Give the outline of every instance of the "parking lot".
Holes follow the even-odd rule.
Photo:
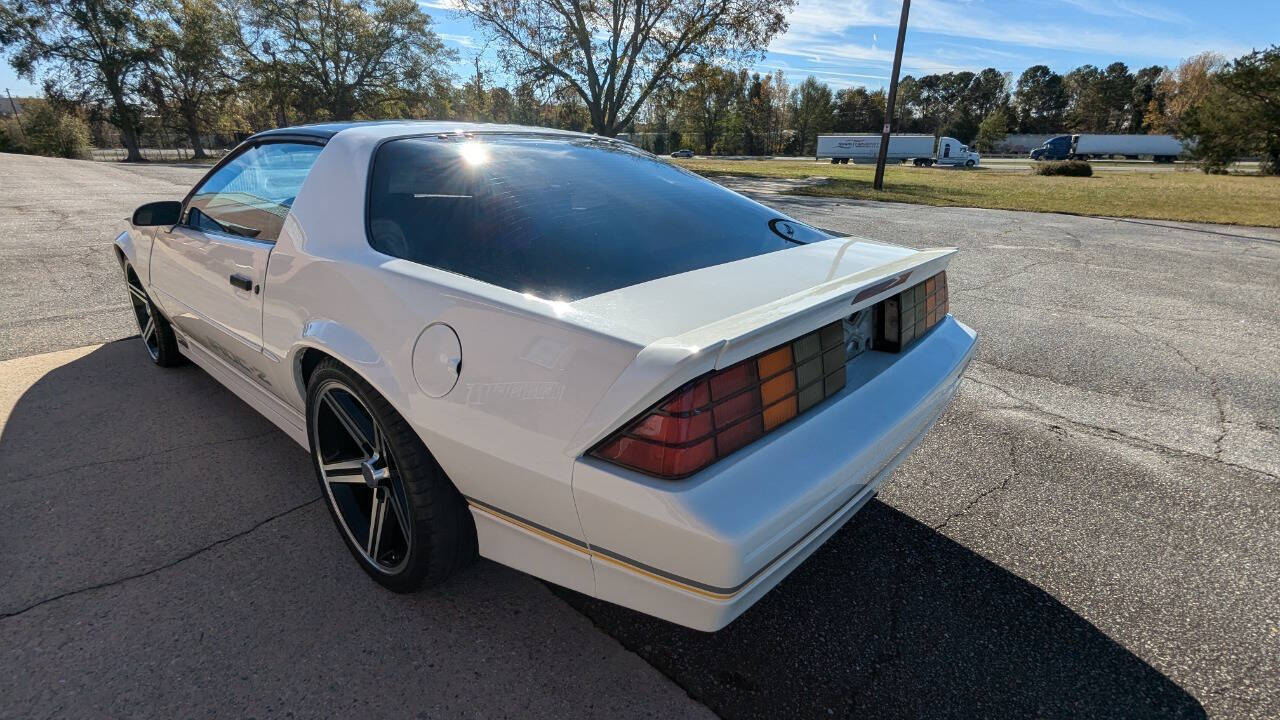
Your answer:
[[[195,367],[170,372],[151,367],[136,340],[109,243],[127,212],[142,201],[180,197],[205,168],[179,165],[130,166],[2,155],[0,197],[0,486],[0,717],[198,716],[577,717],[1278,717],[1280,702],[1280,230],[777,196],[775,186],[744,180],[737,188],[817,226],[916,247],[959,246],[949,277],[952,313],[980,332],[981,348],[954,405],[880,496],[759,604],[719,634],[696,633],[581,596],[483,560],[444,587],[404,597],[382,592],[351,562],[325,512],[305,452]]]

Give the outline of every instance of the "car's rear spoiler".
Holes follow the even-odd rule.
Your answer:
[[[956,248],[937,248],[923,251],[820,284],[683,333],[655,341],[643,349],[616,380],[585,421],[566,450],[572,456],[579,455],[627,421],[641,413],[680,385],[711,370],[723,368],[799,337],[808,332],[870,306],[945,269],[956,252]]]

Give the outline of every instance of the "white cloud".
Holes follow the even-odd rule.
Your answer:
[[[916,0],[910,13],[904,65],[917,70],[975,69],[982,64],[974,59],[965,62],[962,54],[950,53],[947,62],[910,56],[913,44],[920,43],[920,32],[973,43],[973,54],[989,56],[999,51],[977,42],[1023,47],[1033,52],[1008,55],[1025,63],[1042,61],[1035,54],[1036,49],[1099,55],[1099,62],[1108,61],[1118,53],[1170,63],[1208,47],[1230,55],[1246,52],[1245,46],[1204,36],[1201,31],[1189,28],[1182,34],[1166,27],[1145,32],[1116,28],[1117,23],[1074,23],[1069,25],[1048,23],[1036,18],[1019,19],[1011,15],[1021,4],[1009,3],[1002,12],[955,0]],[[870,48],[856,44],[855,27],[897,28],[900,0],[802,0],[790,17],[790,30],[773,42],[768,50],[793,56],[889,63],[893,55],[877,48],[875,33]],[[1057,0],[1059,7],[1068,5],[1087,12],[1120,14],[1146,20],[1159,13],[1161,20],[1179,25],[1189,21],[1182,15],[1129,0],[1104,5],[1104,0]]]
[[[447,43],[452,44],[466,48],[476,48],[478,45],[473,36],[447,33],[438,33],[440,38]]]
[[[794,65],[776,57],[770,57],[767,61],[755,64],[749,70],[763,74],[770,74],[777,70],[783,71],[791,82],[798,82],[811,74],[836,89],[850,87],[879,87],[887,83],[889,76],[880,74],[848,72],[846,65],[828,66],[814,65],[806,63],[802,65]]]
[[[419,0],[418,5],[426,9],[443,10],[458,11],[462,9],[461,4],[458,0]]]
[[[1096,16],[1115,18],[1137,18],[1187,26],[1191,24],[1190,19],[1185,15],[1174,10],[1166,5],[1151,5],[1123,0],[1102,1],[1094,0],[1056,0],[1056,4],[1065,4]]]

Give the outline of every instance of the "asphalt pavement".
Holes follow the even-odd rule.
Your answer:
[[[442,588],[404,597],[381,592],[349,560],[320,503],[305,453],[195,367],[167,372],[148,366],[136,341],[109,342],[133,334],[109,244],[113,221],[141,201],[181,196],[202,168],[81,163],[1,155],[0,196],[0,358],[0,514],[0,716],[204,715],[685,716],[712,711],[726,717],[1280,717],[1280,231],[782,196],[749,181],[736,187],[817,226],[917,247],[956,246],[962,251],[949,272],[952,313],[979,331],[982,347],[952,408],[876,500],[759,604],[719,634],[696,633],[547,585],[485,561]]]
[[[712,714],[666,678],[555,597],[542,582],[490,562],[478,562],[440,589],[409,595],[395,595],[378,587],[353,562],[331,522],[305,451],[193,365],[168,370],[152,366],[136,339],[0,362],[0,646],[0,718],[368,717],[373,718],[706,718]]]
[[[6,281],[0,285],[0,360],[118,339],[138,331],[128,313],[119,268],[108,247],[138,204],[158,200],[181,199],[208,167],[199,165],[132,165],[0,154],[0,276]]]

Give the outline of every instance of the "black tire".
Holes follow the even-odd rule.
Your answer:
[[[466,500],[452,483],[417,434],[380,394],[355,373],[333,359],[325,359],[317,366],[308,383],[307,402],[308,437],[316,476],[332,518],[349,551],[369,576],[388,589],[401,593],[440,584],[470,563],[477,555],[476,530]],[[317,446],[318,403],[322,392],[336,389],[351,393],[372,417],[388,456],[390,475],[387,492],[394,492],[396,499],[404,502],[409,525],[406,541],[407,550],[393,571],[368,558],[346,525],[333,492],[321,469],[321,456]]]
[[[965,163],[965,167],[970,168],[974,167],[976,165],[975,161],[971,160],[967,160]]]
[[[151,361],[160,367],[172,367],[184,364],[186,360],[180,353],[175,333],[171,325],[157,307],[141,284],[133,268],[126,264],[125,269],[126,288],[129,294],[132,310],[140,332],[140,337]]]

